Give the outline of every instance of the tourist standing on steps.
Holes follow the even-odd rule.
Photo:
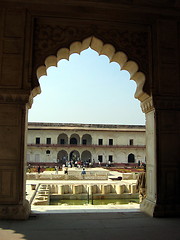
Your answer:
[[[64,173],[64,174],[68,175],[68,167],[66,167]]]
[[[39,175],[41,171],[41,167],[39,166],[38,166],[38,171]]]
[[[139,159],[138,161],[138,167],[142,166],[141,165],[141,163]]]
[[[86,172],[84,167],[81,173],[81,174],[83,178],[84,179]]]
[[[31,170],[31,166],[32,165],[28,164],[28,171],[30,174]]]
[[[58,173],[58,166],[55,166],[55,169],[57,175]]]

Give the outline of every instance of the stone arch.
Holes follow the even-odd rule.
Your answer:
[[[67,145],[68,143],[68,138],[67,134],[63,133],[61,135],[60,133],[57,139],[57,143],[60,144]]]
[[[80,153],[76,150],[74,150],[70,152],[69,156],[70,162],[72,159],[73,163],[78,160],[80,159]]]
[[[135,155],[132,153],[131,152],[128,156],[128,163],[135,163]]]
[[[85,145],[91,145],[92,143],[92,136],[89,134],[84,134],[82,137],[82,144]]]
[[[61,165],[65,164],[68,159],[68,153],[64,150],[62,150],[58,152],[57,157],[57,162]]]
[[[178,49],[179,43],[179,1],[134,1],[122,0],[120,1],[86,1],[69,1],[68,6],[62,1],[56,2],[49,10],[49,5],[42,1],[38,1],[40,8],[36,11],[34,4],[29,1],[22,1],[24,7],[20,7],[20,1],[13,1],[15,5],[3,4],[2,19],[1,35],[4,41],[1,45],[2,50],[1,63],[2,72],[1,77],[1,143],[1,179],[2,185],[0,213],[1,218],[25,219],[30,212],[30,208],[25,199],[24,172],[24,161],[26,130],[26,104],[29,98],[30,88],[34,90],[30,98],[38,93],[38,83],[34,74],[38,66],[43,64],[43,58],[57,51],[56,46],[61,46],[69,47],[73,39],[78,41],[92,35],[102,38],[105,43],[111,43],[117,50],[121,49],[130,56],[131,48],[124,37],[130,40],[134,35],[138,36],[131,41],[137,43],[142,42],[140,50],[134,43],[134,49],[141,60],[145,59],[144,64],[152,77],[152,81],[149,81],[148,92],[152,91],[156,108],[156,114],[152,108],[152,101],[146,101],[142,107],[147,112],[146,119],[148,137],[146,146],[147,166],[147,180],[152,179],[157,190],[151,185],[147,193],[148,198],[146,212],[153,216],[180,216],[179,191],[179,147],[178,143],[179,135],[178,129],[179,107],[179,53]],[[12,139],[16,139],[16,145],[11,145]],[[148,49],[141,54],[143,47]],[[124,42],[124,46],[120,48],[122,42],[121,37]],[[56,49],[47,53],[48,45],[50,50]],[[130,59],[136,59],[132,53]],[[169,81],[173,73],[173,81]],[[15,27],[12,32],[12,22]],[[107,11],[110,16],[105,17]],[[141,41],[136,41],[139,36]],[[97,3],[97,9],[93,6]],[[13,131],[8,130],[13,127]]]
[[[92,158],[92,155],[90,151],[86,150],[84,151],[83,151],[81,155],[81,159],[83,162],[87,161],[91,162]]]
[[[78,134],[72,134],[70,138],[70,144],[75,145],[79,145],[80,143],[80,138]]]
[[[133,49],[132,43],[130,48],[124,46],[123,51],[119,50],[117,52],[114,46],[118,49],[121,49],[120,43],[115,45],[107,43],[104,43],[101,39],[91,35],[90,36],[81,41],[75,41],[67,46],[70,48],[61,48],[56,51],[51,51],[57,53],[54,55],[50,55],[45,59],[44,64],[38,67],[37,65],[37,57],[35,67],[36,65],[36,75],[38,79],[42,76],[47,74],[47,69],[52,66],[57,67],[57,63],[62,59],[69,60],[69,56],[74,53],[80,54],[81,51],[85,50],[89,47],[94,50],[100,55],[106,55],[109,59],[110,62],[115,62],[119,64],[121,70],[125,70],[129,72],[130,76],[130,80],[134,80],[137,86],[134,97],[141,102],[141,107],[142,111],[146,114],[146,144],[148,147],[146,148],[147,170],[147,199],[152,199],[145,202],[145,211],[150,212],[154,208],[156,200],[157,193],[156,176],[156,170],[157,166],[156,159],[156,135],[155,114],[155,110],[150,88],[147,88],[148,84],[145,79],[151,77],[148,75],[149,71],[145,66],[144,70],[145,71],[141,70],[140,64],[149,67],[149,57],[147,56],[148,52],[146,50],[144,55],[139,58],[142,62],[137,60],[138,61],[129,59],[126,53]],[[41,91],[37,84],[35,84],[36,88],[35,89],[30,97],[33,97]],[[110,41],[104,41],[107,42],[114,42],[110,37]],[[150,211],[148,207],[150,203]],[[133,59],[138,59],[134,56]],[[143,73],[146,72],[147,76]],[[129,38],[132,36],[130,34]],[[143,50],[144,48],[139,49]],[[142,205],[142,209],[144,208]]]
[[[109,44],[104,44],[100,39],[93,36],[89,36],[91,37],[85,38],[81,43],[80,41],[76,41],[71,44],[69,48],[61,48],[57,51],[56,55],[57,56],[53,55],[48,56],[45,60],[44,65],[39,66],[36,73],[38,79],[42,76],[47,74],[47,69],[52,66],[53,66],[57,67],[57,63],[61,60],[64,59],[69,60],[70,55],[74,53],[80,54],[83,50],[85,50],[90,47],[90,48],[94,50],[100,55],[105,55],[109,58],[110,62],[115,62],[119,64],[121,70],[125,70],[129,72],[130,76],[130,80],[134,80],[136,82],[137,86],[135,94],[135,98],[136,98],[142,102],[146,99],[150,97],[149,96],[145,91],[144,93],[143,87],[145,83],[146,77],[145,79],[145,75],[143,72],[139,71],[139,67],[137,63],[134,61],[130,60],[126,54],[122,51],[116,51],[113,45]]]

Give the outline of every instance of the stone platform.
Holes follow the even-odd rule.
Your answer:
[[[57,172],[55,171],[45,171],[42,173],[27,173],[26,176],[27,176],[26,179],[29,180],[108,180],[109,172],[108,170],[100,168],[87,168],[86,170],[86,174],[84,175],[81,174],[82,170],[82,168],[68,168],[68,174],[64,174],[64,171],[62,170]]]

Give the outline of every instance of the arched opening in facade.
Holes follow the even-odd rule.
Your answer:
[[[72,134],[70,138],[70,144],[73,145],[79,145],[80,143],[80,139],[79,135],[75,134]]]
[[[38,67],[37,71],[37,75],[38,79],[42,76],[47,74],[47,69],[51,66],[57,66],[57,62],[61,60],[61,59],[65,59],[69,60],[69,56],[74,53],[79,53],[89,47],[96,51],[100,55],[106,55],[110,60],[110,62],[115,62],[119,64],[121,70],[125,70],[129,72],[130,76],[130,80],[134,80],[137,85],[136,91],[134,97],[140,101],[142,110],[146,115],[146,143],[148,146],[146,150],[147,168],[147,198],[151,199],[151,202],[155,202],[156,196],[156,176],[155,178],[156,170],[156,157],[155,140],[156,142],[155,135],[155,129],[154,114],[155,112],[152,100],[152,97],[148,93],[144,91],[144,86],[146,78],[144,73],[139,70],[139,66],[135,61],[129,60],[127,55],[121,51],[116,52],[114,47],[110,44],[105,44],[99,39],[93,36],[85,39],[81,42],[78,41],[71,44],[69,49],[67,48],[62,48],[57,51],[57,55],[52,55],[46,58],[45,65]],[[72,144],[80,144],[79,138],[71,136],[72,140]],[[103,155],[99,155],[98,158],[99,162],[104,162]]]
[[[70,152],[69,157],[70,157],[69,160],[73,162],[74,165],[75,161],[78,161],[80,158],[80,153],[76,150],[74,150]]]
[[[92,143],[92,139],[91,135],[87,134],[86,134],[82,136],[82,145],[91,145]]]
[[[61,134],[58,136],[57,143],[57,144],[66,145],[68,144],[68,136],[65,134]]]
[[[74,137],[73,136],[70,140],[70,144],[73,145],[77,145],[78,143],[76,138]]]
[[[46,154],[49,155],[50,154],[50,150],[46,150]]]
[[[57,157],[57,163],[60,164],[61,167],[64,163],[65,165],[67,160],[68,162],[68,153],[64,150],[62,150],[58,152]]]
[[[135,163],[135,155],[131,153],[128,155],[128,163]]]
[[[89,151],[86,150],[82,152],[81,157],[81,161],[90,163],[92,160],[92,155],[90,151]]]

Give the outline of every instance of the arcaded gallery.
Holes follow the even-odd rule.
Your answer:
[[[130,163],[145,163],[145,126],[141,125],[128,125],[82,124],[39,123],[29,123],[28,126],[27,155],[27,163],[30,164],[43,164],[42,163],[51,165],[58,164],[60,167],[68,161],[73,161],[74,164],[76,161],[87,162],[89,166],[100,164],[105,166],[111,164]]]
[[[51,66],[57,66],[57,62],[62,59],[68,59],[72,53],[78,53],[90,47],[101,55],[106,55],[110,61],[118,63],[121,69],[129,72],[131,80],[136,81],[137,87],[134,97],[140,101],[142,110],[146,116],[146,147],[145,152],[147,167],[147,195],[141,206],[141,210],[151,216],[157,217],[180,216],[180,190],[179,186],[180,178],[180,149],[179,145],[180,127],[180,8],[180,1],[156,0],[145,0],[137,1],[133,0],[105,1],[88,0],[84,1],[75,0],[69,1],[53,0],[50,5],[48,0],[18,0],[1,0],[0,5],[0,130],[0,219],[28,219],[30,212],[30,206],[25,196],[25,174],[27,150],[27,136],[28,126],[27,122],[28,110],[32,106],[34,97],[40,93],[39,77],[46,75],[47,69]],[[97,139],[104,139],[100,135]]]

